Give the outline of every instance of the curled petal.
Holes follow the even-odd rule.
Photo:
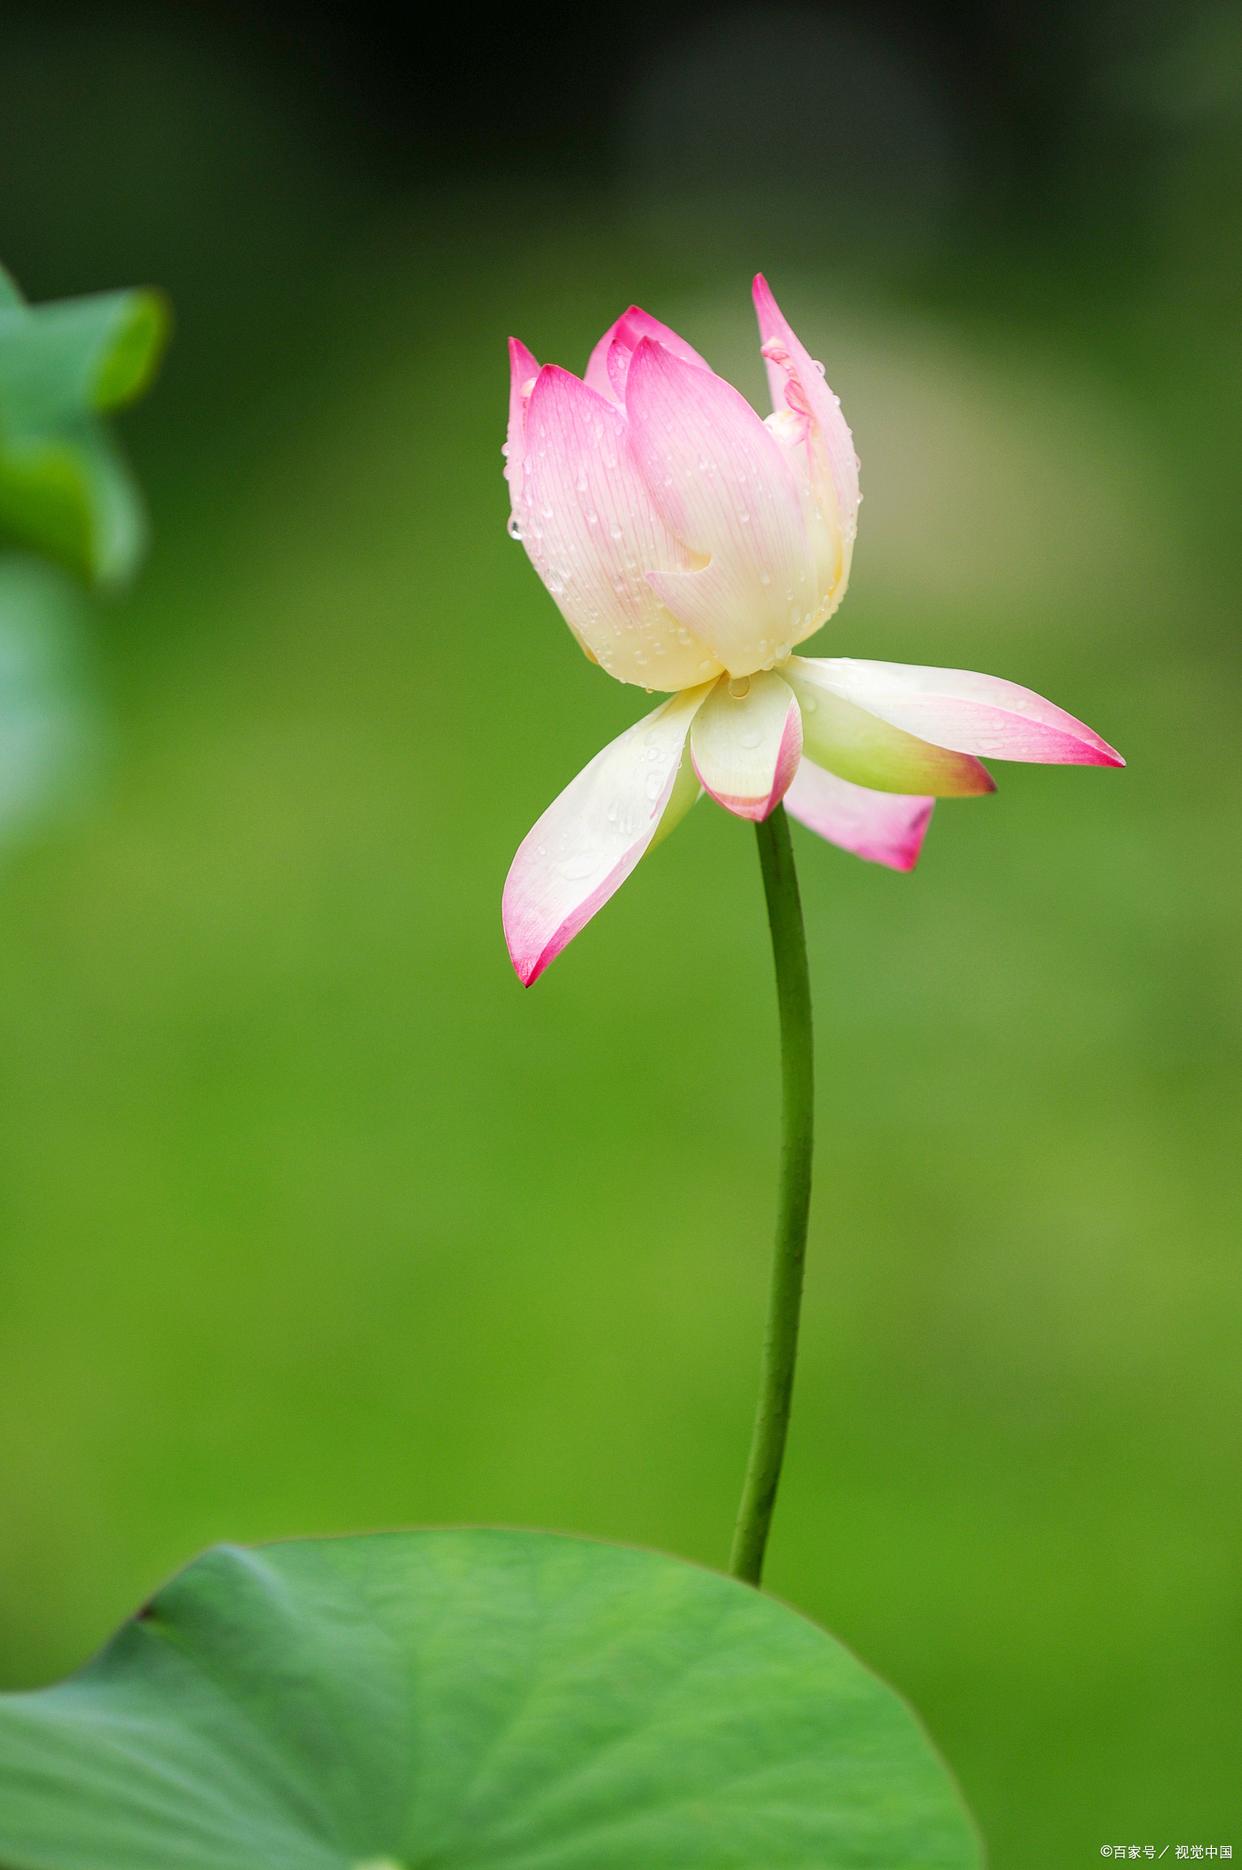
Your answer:
[[[995,789],[990,776],[977,759],[917,737],[872,713],[843,695],[834,675],[841,662],[792,657],[781,670],[801,704],[804,746],[809,757],[844,781],[878,791],[946,797],[979,795]]]
[[[710,368],[702,357],[677,333],[637,306],[631,306],[604,334],[592,351],[585,375],[586,384],[613,400],[623,404],[630,361],[637,346],[644,337],[649,338],[677,357],[705,369]]]
[[[510,869],[503,892],[502,919],[510,957],[523,986],[531,984],[619,887],[654,841],[671,830],[698,796],[698,787],[682,768],[686,740],[693,718],[709,689],[703,686],[674,696],[603,749],[546,810],[521,845]]]
[[[840,658],[820,662],[837,692],[880,719],[938,745],[964,753],[1017,761],[1122,766],[1124,759],[1091,728],[1027,688],[1000,678],[969,671]]]
[[[753,820],[765,820],[784,796],[796,771],[803,746],[799,704],[789,686],[775,673],[760,673],[736,683],[721,679],[695,716],[691,731],[691,753],[696,773],[706,790],[721,804],[737,816]]]
[[[606,671],[623,681],[670,692],[701,683],[718,673],[721,665],[665,607],[645,574],[653,566],[671,567],[684,562],[684,555],[656,510],[630,454],[624,413],[565,370],[547,365],[539,373],[526,410],[521,497],[515,501],[515,514],[527,553],[581,644]]]
[[[634,350],[626,385],[626,405],[634,456],[654,503],[669,530],[699,562],[699,570],[669,575],[663,566],[652,566],[651,583],[669,608],[712,649],[731,674],[750,674],[780,658],[817,625],[818,595],[813,557],[808,548],[799,489],[785,451],[735,388],[645,337]]]
[[[785,799],[786,810],[811,830],[855,855],[902,872],[915,867],[932,813],[935,799],[869,790],[846,781],[803,758]]]
[[[521,341],[511,337],[509,341],[510,389],[508,430],[505,448],[505,476],[511,487],[511,502],[515,503],[520,493],[524,444],[524,429],[526,409],[539,369],[538,361]]]
[[[816,435],[821,438],[835,506],[835,514],[847,555],[855,536],[860,499],[858,463],[852,436],[841,409],[840,402],[827,385],[822,370],[805,349],[783,315],[762,273],[754,279],[753,294],[774,410],[807,417]]]

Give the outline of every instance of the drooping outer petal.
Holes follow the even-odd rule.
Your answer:
[[[823,660],[817,665],[837,693],[885,722],[940,746],[968,754],[1020,761],[1124,766],[1122,757],[1092,729],[1029,689],[1003,679],[968,671],[842,658]]]
[[[819,664],[838,693],[896,727],[965,754],[987,754],[996,759],[1032,759],[1051,765],[1076,765],[1080,767],[1124,767],[1125,760],[1090,727],[1032,691],[993,675],[978,675],[970,669],[928,669],[909,662],[858,662],[849,656],[834,656]]]
[[[684,564],[685,556],[657,511],[631,456],[624,413],[565,370],[547,365],[538,374],[524,414],[521,488],[514,486],[514,511],[527,553],[579,641],[607,672],[626,682],[668,691],[699,684],[719,673],[720,663],[664,605],[645,574],[652,568]]]
[[[637,306],[631,306],[604,334],[592,351],[585,375],[588,385],[612,400],[624,403],[629,366],[635,349],[644,337],[652,339],[674,355],[705,369],[710,368],[702,357],[676,332]]]
[[[798,699],[802,710],[803,744],[809,757],[841,779],[866,788],[894,793],[939,796],[974,796],[995,790],[992,780],[980,762],[967,754],[945,749],[891,724],[844,696],[835,678],[838,661],[791,657],[781,671]]]
[[[900,871],[910,871],[916,864],[931,817],[935,799],[870,790],[847,782],[804,758],[786,795],[785,805],[790,814],[817,834],[860,857]]]
[[[799,705],[787,683],[774,673],[760,673],[734,685],[722,677],[695,716],[691,730],[691,755],[700,781],[713,797],[735,815],[756,821],[766,819],[778,805],[796,772],[803,745]]]
[[[666,833],[698,796],[698,788],[682,772],[686,739],[694,716],[709,690],[706,684],[674,696],[603,749],[546,810],[520,846],[505,882],[502,910],[504,930],[513,966],[524,986],[532,983],[620,886],[658,835]]]
[[[754,279],[753,295],[774,409],[806,415],[816,436],[821,439],[838,524],[846,552],[846,569],[855,534],[860,500],[858,463],[850,430],[841,409],[840,402],[827,385],[822,368],[810,357],[783,315],[762,273]]]
[[[816,623],[817,596],[814,561],[807,542],[798,485],[784,450],[741,395],[722,379],[644,337],[633,353],[626,385],[626,406],[634,457],[654,503],[668,529],[699,562],[699,568],[681,572],[652,567],[648,579],[669,609],[738,677],[778,662]]]

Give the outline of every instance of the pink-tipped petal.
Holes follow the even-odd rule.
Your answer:
[[[698,796],[697,784],[686,782],[685,742],[693,719],[708,690],[702,686],[674,696],[603,749],[546,810],[521,845],[510,869],[503,892],[502,919],[510,957],[523,986],[531,984],[620,886],[658,836],[665,836]]]
[[[802,711],[804,748],[809,757],[842,780],[864,788],[898,794],[946,797],[982,795],[995,789],[991,777],[977,759],[926,740],[893,725],[844,696],[835,678],[839,661],[791,657],[781,671],[797,697]]]
[[[521,341],[511,337],[509,341],[510,389],[508,426],[505,450],[505,477],[510,486],[511,504],[515,503],[520,493],[524,444],[524,428],[526,408],[540,367],[533,355]]]
[[[706,790],[722,805],[737,816],[757,821],[767,818],[784,796],[797,770],[803,745],[799,706],[789,686],[775,673],[759,673],[744,681],[720,680],[695,716],[691,731],[691,753],[696,773]]]
[[[515,498],[515,516],[527,553],[579,641],[610,675],[646,688],[673,691],[700,684],[716,674],[721,666],[665,607],[645,574],[650,567],[675,567],[685,558],[654,506],[630,455],[625,414],[558,366],[545,366],[539,373],[527,404],[524,427],[525,453],[520,498]]]
[[[691,364],[708,369],[706,362],[680,335],[637,306],[631,306],[607,330],[592,351],[585,376],[588,385],[612,400],[623,403],[630,361],[634,351],[645,336],[676,356]]]
[[[1090,727],[1029,689],[1004,679],[969,671],[842,658],[822,662],[837,692],[882,720],[940,746],[968,754],[1028,762],[1123,766],[1124,759]]]
[[[847,782],[804,758],[784,799],[787,811],[812,831],[857,856],[899,871],[909,871],[915,867],[932,814],[935,799],[873,791]]]
[[[860,496],[858,463],[852,436],[838,400],[828,386],[822,369],[810,356],[783,315],[762,273],[753,282],[753,296],[774,409],[808,416],[814,430],[822,440],[836,508],[836,518],[848,557],[856,531]]]
[[[806,536],[798,484],[784,450],[741,395],[722,379],[644,338],[633,353],[626,386],[626,409],[635,459],[654,503],[672,534],[699,560],[701,569],[676,573],[653,565],[650,580],[666,605],[713,650],[731,674],[750,674],[779,659],[815,625],[820,598]]]

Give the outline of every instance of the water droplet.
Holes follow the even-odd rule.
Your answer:
[[[731,698],[738,700],[746,698],[750,691],[751,684],[749,675],[731,679],[728,686],[728,692]]]
[[[658,773],[651,773],[647,778],[645,785],[645,791],[647,799],[653,802],[657,800],[663,788],[663,777]]]
[[[761,745],[762,735],[756,731],[747,731],[739,736],[739,742],[742,747],[748,750],[755,750]]]
[[[510,538],[520,541],[523,537],[520,522],[516,515],[511,514],[507,524],[507,531]]]

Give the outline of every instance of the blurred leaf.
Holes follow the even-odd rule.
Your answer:
[[[835,1641],[784,1607],[724,1577],[657,1554],[539,1533],[476,1530],[402,1534],[212,1551],[182,1574],[76,1678],[50,1689],[0,1699],[0,1858],[8,1870],[391,1870],[416,1865],[573,1870],[810,1870],[833,1866],[961,1870],[980,1864],[978,1846],[952,1784],[907,1709]]]
[[[0,305],[0,402],[7,424],[20,432],[75,417],[85,410],[106,411],[133,399],[151,382],[165,343],[169,319],[163,299],[148,290],[100,294],[33,308],[12,297]]]
[[[6,448],[0,440],[0,530],[103,584],[123,581],[140,560],[148,535],[145,511],[130,470],[109,435],[97,424],[78,422],[53,439],[13,440]]]
[[[0,848],[29,826],[78,798],[84,781],[94,769],[100,741],[100,719],[91,688],[82,611],[86,602],[61,573],[30,558],[0,557]]]
[[[151,291],[113,292],[37,307],[26,306],[8,274],[0,276],[0,528],[8,535],[66,563],[86,577],[105,583],[122,580],[133,570],[145,545],[146,531],[139,495],[115,448],[94,417],[134,399],[151,381],[166,341],[169,321],[165,300]]]

